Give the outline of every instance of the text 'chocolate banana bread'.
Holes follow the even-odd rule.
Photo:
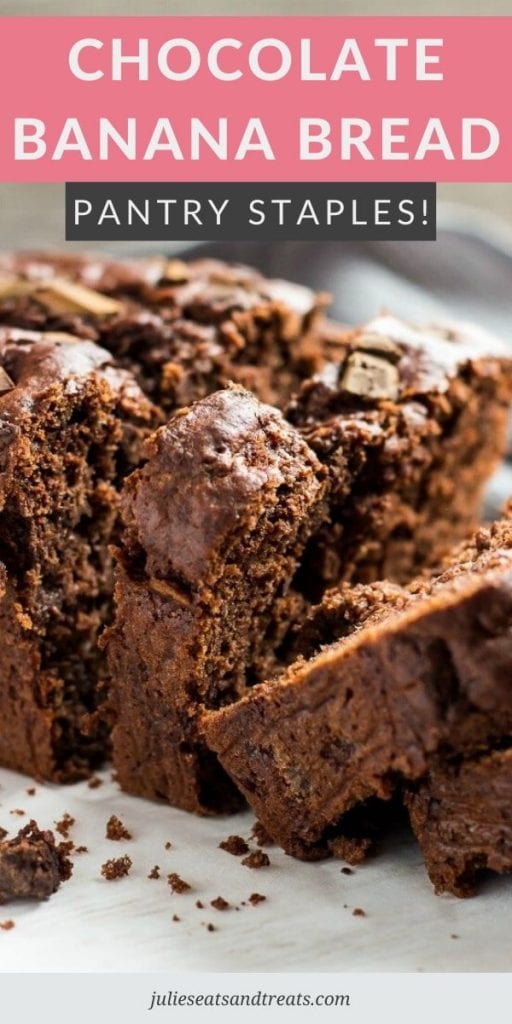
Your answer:
[[[498,339],[467,324],[415,328],[387,314],[344,335],[343,355],[302,386],[286,413],[330,471],[330,516],[306,550],[301,577],[302,590],[318,601],[326,588],[344,580],[364,583],[384,578],[406,583],[426,565],[434,565],[479,522],[484,484],[505,451],[512,385],[512,363],[509,350]]]
[[[274,653],[300,599],[288,589],[307,539],[324,515],[325,473],[313,452],[281,414],[235,385],[180,411],[146,443],[146,463],[126,481],[122,504],[124,527],[118,558],[115,623],[106,635],[117,723],[113,735],[114,763],[119,781],[125,790],[149,797],[159,797],[185,809],[207,813],[230,809],[239,803],[239,795],[204,744],[198,725],[200,711],[233,701],[246,685],[267,676]]]
[[[103,699],[104,665],[96,641],[109,614],[112,588],[111,559],[108,548],[116,526],[119,479],[138,463],[142,439],[156,423],[155,412],[128,372],[113,367],[110,354],[94,344],[61,332],[42,333],[0,328],[0,621],[2,640],[0,663],[0,765],[40,777],[66,781],[84,776],[106,753],[106,729],[94,713]]]
[[[343,834],[346,813],[375,798],[388,800],[401,780],[417,780],[427,774],[433,757],[471,756],[512,735],[512,508],[503,520],[478,533],[474,541],[460,549],[441,574],[419,580],[408,588],[379,583],[326,594],[322,607],[312,611],[304,629],[304,653],[283,674],[254,688],[245,698],[205,718],[206,739],[269,833],[288,853],[305,858],[327,857]],[[300,652],[300,631],[295,643]]]

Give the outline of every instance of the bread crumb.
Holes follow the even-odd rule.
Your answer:
[[[177,914],[173,914],[172,920],[174,921],[172,922],[180,922],[181,920],[181,919]]]
[[[75,848],[74,852],[77,854],[87,853],[88,851],[88,847],[84,845],[80,845]]]
[[[23,816],[26,814],[25,810],[19,808],[16,808],[9,811],[10,815]]]
[[[226,901],[223,897],[219,896],[211,901],[211,906],[215,909],[219,911],[224,911],[228,909],[230,905],[228,901]]]
[[[196,902],[196,907],[199,909],[204,909],[204,905],[201,900],[198,899]]]
[[[208,923],[206,927],[209,932],[213,932],[217,929],[216,928],[212,923]]]
[[[106,827],[106,838],[113,841],[128,840],[132,840],[132,835],[125,827],[121,820],[117,816],[113,814],[108,821]]]
[[[172,843],[169,841],[168,840],[165,844],[165,850],[171,850],[172,848]]]
[[[349,867],[344,867],[341,869],[341,873],[348,876],[354,874],[354,870]]]
[[[255,906],[262,902],[266,900],[266,896],[258,893],[252,893],[249,897],[249,902],[254,906]]]
[[[366,916],[366,912],[361,908],[360,907],[356,907],[352,912],[352,916],[364,917]]]
[[[160,877],[160,867],[156,864],[151,870],[148,875],[148,879],[159,879]]]
[[[235,856],[240,856],[249,853],[249,847],[246,841],[241,836],[235,835],[230,835],[228,838],[220,842],[218,847]]]
[[[243,858],[242,863],[243,865],[253,869],[258,869],[270,865],[270,860],[267,854],[261,850],[257,850],[251,852],[247,857]]]
[[[15,922],[11,919],[6,919],[8,920],[1,921],[0,924],[0,929],[5,930],[3,931],[8,931],[15,927]]]
[[[186,892],[191,890],[191,886],[176,873],[170,873],[167,877],[168,883],[173,893],[182,894]]]
[[[258,846],[270,846],[274,845],[274,842],[261,822],[256,821],[253,826],[251,832],[252,837]]]
[[[101,867],[101,873],[104,878],[108,880],[116,880],[125,877],[129,874],[132,864],[130,857],[124,856],[106,861]]]
[[[103,780],[97,776],[93,776],[92,778],[88,780],[87,784],[88,788],[93,789],[98,788],[103,785]]]
[[[27,795],[31,796],[35,796],[37,791],[36,792],[36,787],[30,787],[26,789],[26,791]]]
[[[66,839],[68,838],[70,829],[75,823],[75,819],[67,812],[65,812],[60,820],[55,822],[56,831]]]

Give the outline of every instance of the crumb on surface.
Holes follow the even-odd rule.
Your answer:
[[[254,907],[268,898],[266,896],[259,893],[252,893],[249,897],[249,904],[250,902]]]
[[[159,879],[160,877],[160,869],[159,865],[154,865],[154,866],[151,870],[148,875],[148,879]]]
[[[62,841],[58,844],[57,849],[60,854],[65,857],[69,855],[75,849],[73,841],[68,840],[66,841]]]
[[[78,854],[81,854],[89,852],[88,847],[84,845],[76,846],[74,852]]]
[[[223,911],[228,910],[230,906],[229,902],[225,900],[222,896],[219,896],[211,900],[211,906],[215,909],[219,911]]]
[[[0,924],[0,929],[5,931],[9,931],[15,927],[15,922],[11,919],[6,919],[8,920],[1,921]]]
[[[191,885],[181,878],[177,873],[173,872],[168,875],[167,878],[168,883],[173,893],[182,894],[191,890]]]
[[[274,842],[261,822],[256,821],[253,826],[251,832],[252,837],[258,846],[270,846],[274,845]]]
[[[349,867],[345,867],[341,868],[341,873],[347,876],[353,875],[354,873],[353,869]]]
[[[172,920],[175,922],[180,922],[181,920],[181,919],[177,914],[173,914]]]
[[[270,864],[270,860],[267,854],[262,851],[259,849],[252,852],[247,856],[242,859],[241,863],[245,866],[253,869],[257,869],[271,865]]]
[[[198,899],[197,901],[196,899],[196,904],[195,904],[198,909],[204,909],[204,905],[202,901]]]
[[[26,791],[27,795],[31,796],[35,796],[37,791],[36,788],[37,787],[30,787],[26,789]]]
[[[366,916],[366,912],[361,908],[357,907],[353,909],[352,914],[354,916],[360,917],[364,917]]]
[[[108,860],[101,866],[101,875],[107,880],[117,880],[128,875],[132,866],[132,862],[130,857],[126,855],[125,856]]]
[[[27,899],[46,900],[59,888],[60,884],[71,876],[73,867],[67,855],[68,851],[57,846],[53,832],[49,830],[42,831],[35,820],[31,820],[12,838],[3,840],[0,844],[0,903],[22,898]]]
[[[132,835],[126,828],[121,820],[114,814],[109,819],[106,826],[106,838],[113,841],[130,840],[132,839]]]
[[[98,788],[103,785],[103,781],[99,776],[94,776],[88,780],[87,784],[88,788],[93,789]]]
[[[246,841],[241,836],[235,835],[231,835],[219,843],[219,848],[235,856],[240,856],[249,853],[249,847]]]
[[[212,932],[216,931],[216,927],[211,923],[208,923],[206,926],[208,931],[211,932]]]
[[[169,841],[168,840],[165,844],[165,850],[171,850],[172,848],[172,843]]]
[[[68,812],[65,812],[60,820],[55,822],[56,831],[66,839],[68,838],[70,829],[75,823],[75,818],[71,816]]]
[[[459,938],[459,935],[457,934],[452,934],[451,933],[450,938],[455,940]]]
[[[20,808],[16,808],[9,811],[11,815],[19,816],[23,816],[26,814],[25,810],[24,810]]]

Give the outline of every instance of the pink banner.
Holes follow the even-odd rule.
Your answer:
[[[510,105],[512,90],[512,18],[487,17],[441,18],[249,17],[9,18],[0,18],[0,179],[4,181],[512,181],[512,139]]]

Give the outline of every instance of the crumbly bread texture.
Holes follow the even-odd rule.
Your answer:
[[[271,836],[293,855],[313,859],[331,854],[333,840],[344,833],[344,815],[374,799],[388,800],[401,780],[418,780],[428,772],[432,756],[474,755],[512,733],[512,629],[512,507],[508,508],[502,521],[478,532],[473,541],[459,549],[440,571],[417,580],[408,588],[379,584],[344,589],[325,598],[327,608],[313,609],[306,623],[305,656],[300,656],[281,676],[257,686],[240,701],[205,718],[206,739]],[[300,652],[300,629],[294,642]],[[312,654],[318,642],[328,644]],[[343,637],[330,643],[332,632]]]
[[[405,583],[426,565],[433,565],[459,540],[466,536],[478,521],[484,484],[505,450],[512,377],[509,354],[497,340],[465,324],[416,329],[391,316],[383,316],[344,335],[343,357],[303,384],[287,412],[330,473],[330,517],[310,543],[303,563],[301,583],[306,592],[318,601],[326,587],[338,584],[340,580],[367,583],[384,578]]]
[[[296,430],[276,411],[235,385],[178,413],[145,446],[146,463],[126,481],[122,506],[124,530],[118,555],[115,623],[106,636],[117,723],[114,730],[114,764],[122,787],[144,796],[163,798],[180,807],[205,813],[229,809],[239,804],[239,795],[204,743],[198,727],[199,712],[234,701],[247,685],[264,677],[289,616],[282,607],[296,604],[289,588],[305,544],[324,513],[325,471]]]
[[[19,898],[41,900],[47,899],[58,889],[62,881],[66,880],[71,876],[72,866],[67,856],[57,846],[52,831],[41,831],[36,822],[32,820],[14,838],[0,842],[0,904]]]
[[[41,252],[0,255],[0,322],[30,328],[64,330],[97,342],[112,353],[118,365],[130,369],[147,395],[167,413],[192,403],[232,381],[240,383],[266,402],[282,407],[303,380],[321,368],[338,346],[338,331],[323,325],[322,313],[329,297],[283,280],[267,280],[254,269],[209,258],[188,262],[160,257],[119,262],[96,256]]]
[[[5,640],[0,676],[0,763],[36,775],[64,781],[84,776],[105,756],[111,714],[117,717],[114,744],[118,775],[125,789],[205,812],[236,807],[241,797],[202,735],[202,712],[235,703],[252,685],[280,677],[285,688],[291,673],[317,662],[322,645],[353,643],[358,627],[377,628],[381,608],[398,610],[413,598],[398,585],[438,558],[477,518],[482,488],[504,448],[512,373],[506,349],[463,326],[417,331],[387,316],[351,332],[324,321],[325,297],[284,281],[268,280],[252,269],[211,260],[182,261],[160,258],[122,262],[75,254],[23,253],[0,257],[0,477],[0,619]],[[118,548],[117,618],[107,638],[113,682],[110,713],[105,715],[106,664],[97,641],[111,614],[112,582],[110,543]],[[459,730],[485,736],[493,716],[487,708],[481,716],[460,714]],[[123,530],[117,518],[118,489],[142,458],[143,464],[125,486]],[[142,438],[172,413],[173,417],[141,452]],[[350,590],[346,585],[386,576],[387,582]],[[372,794],[390,789],[385,773]]]
[[[95,713],[104,698],[105,666],[96,644],[111,606],[112,572],[109,544],[116,531],[119,480],[139,462],[142,439],[157,421],[153,410],[129,373],[112,366],[110,354],[96,345],[61,332],[29,332],[13,328],[0,328],[0,622],[2,637],[2,657],[0,667],[0,764],[34,776],[66,781],[83,776],[105,756],[106,726]]]
[[[418,840],[432,884],[438,893],[448,892],[460,897],[466,897],[474,894],[483,875],[489,872],[503,874],[512,872],[512,748],[498,750],[454,763],[439,762],[431,770],[427,779],[408,791],[405,798],[414,832]]]

